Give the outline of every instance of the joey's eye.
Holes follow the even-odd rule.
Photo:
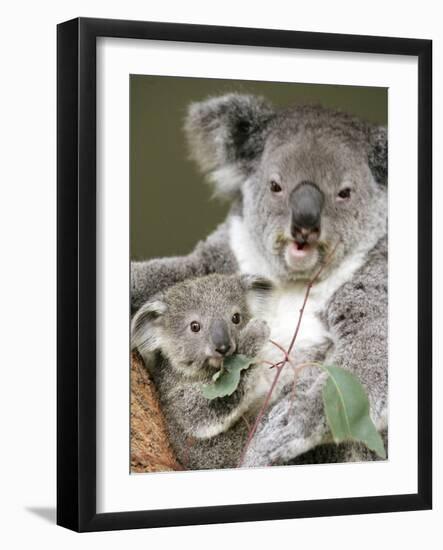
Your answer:
[[[239,313],[234,313],[232,317],[232,322],[235,324],[239,324],[241,319],[241,317]]]
[[[341,190],[340,190],[337,196],[339,200],[345,200],[350,198],[351,194],[351,189],[349,188],[345,188]]]
[[[200,323],[196,322],[198,321],[192,321],[190,325],[191,331],[196,333],[200,331],[201,327]]]
[[[274,179],[273,178],[270,182],[270,188],[273,193],[278,193],[282,191],[282,188],[280,184]]]

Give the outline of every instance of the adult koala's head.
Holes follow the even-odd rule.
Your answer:
[[[317,106],[298,106],[288,109],[276,109],[263,99],[247,95],[231,94],[192,104],[189,109],[185,128],[193,157],[215,185],[216,194],[236,200],[241,206],[241,216],[237,221],[238,240],[244,240],[243,248],[253,248],[259,263],[266,267],[260,271],[279,280],[293,280],[311,277],[332,248],[336,247],[332,267],[357,248],[373,245],[386,231],[387,187],[387,133],[385,128],[370,125],[344,113],[327,110]]]

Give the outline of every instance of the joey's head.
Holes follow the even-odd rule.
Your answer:
[[[158,350],[167,358],[174,369],[190,379],[207,380],[222,364],[224,358],[236,353],[239,334],[256,312],[260,311],[265,299],[272,289],[271,283],[265,279],[253,276],[231,276],[214,274],[176,284],[165,292],[143,305],[132,320],[132,347],[137,349],[143,355]]]
[[[387,133],[385,128],[371,125],[347,114],[312,106],[300,106],[289,109],[276,109],[262,99],[251,96],[231,94],[191,105],[186,124],[192,155],[214,183],[217,194],[234,199],[241,205],[241,213],[233,220],[237,233],[231,233],[233,246],[241,239],[253,247],[265,268],[262,272],[280,281],[310,278],[326,258],[329,251],[335,249],[331,268],[363,243],[373,244],[386,232],[387,190]]]

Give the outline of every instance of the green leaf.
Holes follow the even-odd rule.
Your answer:
[[[213,382],[203,387],[202,392],[203,396],[210,400],[221,397],[231,396],[237,388],[240,381],[240,377],[241,371],[247,369],[251,364],[253,360],[243,355],[239,354],[228,357],[224,360],[222,368],[214,374],[213,379],[212,377]]]
[[[360,441],[382,458],[386,459],[386,453],[382,439],[371,419],[369,412],[369,401],[364,388],[357,378],[347,370],[333,366],[321,366],[330,375],[323,389],[323,398],[327,420],[332,432],[335,443],[352,440]]]
[[[223,371],[223,366],[220,370],[216,371],[214,375],[212,377],[212,381],[215,382],[216,382],[216,381],[221,375]]]

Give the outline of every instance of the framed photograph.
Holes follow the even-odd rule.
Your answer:
[[[80,18],[58,25],[58,370],[57,374],[58,524],[78,532],[429,509],[432,505],[432,206],[432,43],[428,40]]]

